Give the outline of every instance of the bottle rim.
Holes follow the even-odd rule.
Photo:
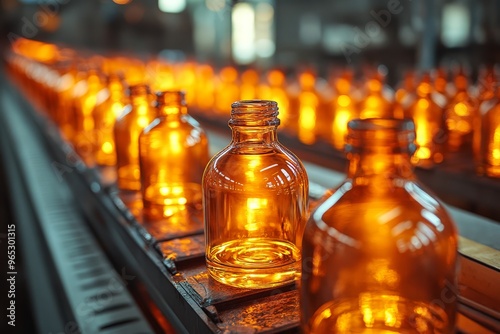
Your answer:
[[[182,90],[168,90],[164,91],[161,91],[156,93],[156,104],[159,106],[185,106],[187,105],[185,97],[186,93]]]
[[[346,140],[345,151],[349,153],[365,149],[369,150],[378,149],[389,149],[395,152],[408,152],[412,155],[416,149],[415,140],[416,135],[415,130],[415,125],[412,119],[408,118],[403,119],[387,118],[370,118],[366,119],[357,119],[351,120],[348,124],[348,130]]]
[[[278,117],[279,112],[278,111],[279,109],[276,101],[268,100],[252,99],[254,100],[243,100],[232,103],[231,117],[229,121],[229,126],[245,126],[252,127],[273,126],[277,126],[281,123]]]

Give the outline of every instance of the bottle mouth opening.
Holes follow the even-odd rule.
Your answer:
[[[416,150],[415,139],[415,126],[413,120],[409,119],[374,118],[368,119],[356,119],[349,122],[345,148],[345,152],[356,152],[364,149],[371,150],[379,150],[402,153],[407,152],[412,154]]]
[[[269,100],[259,100],[243,100],[232,103],[231,117],[229,121],[229,126],[277,126],[280,124],[278,108],[277,102]]]

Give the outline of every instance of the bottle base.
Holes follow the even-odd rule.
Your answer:
[[[317,310],[308,324],[309,328],[305,331],[310,334],[331,333],[417,333],[448,333],[452,332],[448,317],[444,311],[435,305],[409,300],[396,295],[364,293],[357,298],[326,303]]]

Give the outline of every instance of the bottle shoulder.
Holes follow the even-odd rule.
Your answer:
[[[376,189],[370,189],[364,186],[355,186],[349,179],[336,189],[325,196],[312,212],[309,220],[308,229],[313,230],[323,230],[328,233],[332,231],[350,236],[356,239],[370,239],[372,235],[379,235],[380,231],[385,231],[388,238],[393,238],[400,234],[408,234],[423,233],[429,238],[438,238],[438,236],[456,236],[457,232],[455,224],[445,208],[433,195],[422,188],[417,182],[407,181],[401,186],[394,187],[390,192],[378,193]]]
[[[254,151],[246,149],[244,150],[231,144],[226,147],[214,155],[206,167],[204,177],[206,184],[214,187],[236,189],[242,190],[250,186],[266,188],[288,188],[297,186],[308,188],[308,180],[306,171],[301,162],[287,151],[280,148],[271,147],[264,150],[259,149]]]

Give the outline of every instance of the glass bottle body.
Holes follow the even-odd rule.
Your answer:
[[[103,84],[101,74],[94,70],[90,70],[85,80],[79,81],[74,87],[73,124],[74,133],[73,142],[77,151],[87,163],[93,163],[93,159],[89,158],[91,157],[94,140],[94,121],[92,115],[92,113],[97,101],[97,96],[100,90],[103,89]]]
[[[207,166],[203,179],[203,198],[206,239],[206,259],[209,272],[214,279],[229,285],[247,288],[265,288],[278,286],[293,282],[300,270],[300,247],[303,230],[307,214],[308,190],[308,181],[306,172],[299,159],[278,142],[276,135],[277,117],[273,116],[270,126],[265,117],[254,123],[245,119],[270,110],[277,115],[275,102],[267,101],[243,101],[233,104],[232,121],[233,139],[230,145],[213,157]],[[252,109],[239,114],[238,108],[246,108]]]
[[[415,124],[417,149],[411,158],[413,163],[421,167],[432,167],[435,163],[439,163],[443,161],[442,145],[437,138],[444,129],[444,110],[436,103],[432,97],[432,88],[429,75],[425,74],[417,87],[417,96],[412,104],[408,109],[407,115],[412,118]]]
[[[201,182],[204,169],[209,160],[208,139],[204,131],[196,120],[191,117],[185,110],[184,95],[180,92],[172,91],[159,94],[158,99],[158,116],[141,134],[139,138],[140,169],[143,206],[143,216],[149,220],[157,220],[170,217],[181,212],[189,211],[191,209],[202,210],[202,197]],[[170,101],[159,101],[166,99]]]
[[[151,106],[148,86],[142,84],[130,86],[130,104],[126,106],[122,114],[116,121],[113,129],[116,146],[117,168],[117,181],[119,190],[134,191],[140,191],[141,187],[140,180],[139,153],[139,136],[143,129],[150,124],[155,117],[155,111]]]
[[[315,143],[317,139],[317,127],[318,111],[320,103],[320,99],[315,89],[315,83],[316,79],[312,71],[305,71],[300,74],[299,79],[301,89],[298,98],[299,107],[298,108],[298,139],[305,144],[311,145]]]
[[[456,231],[453,223],[439,202],[416,182],[413,176],[409,154],[388,145],[375,149],[365,142],[363,146],[369,145],[371,152],[350,151],[349,178],[319,205],[311,215],[304,234],[302,261],[302,275],[300,288],[302,327],[305,333],[453,333],[458,298],[456,282],[457,238]],[[387,136],[375,134],[365,137],[374,142],[388,140]]]

